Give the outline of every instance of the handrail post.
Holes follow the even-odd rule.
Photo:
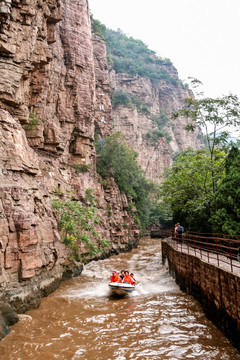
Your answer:
[[[199,236],[199,242],[200,252],[200,256],[202,260],[202,254],[201,241]]]
[[[207,240],[207,250],[208,262],[209,264],[209,252],[208,241],[208,237]]]
[[[218,252],[217,239],[216,240],[216,248],[217,258],[217,262],[219,268],[219,256]]]
[[[230,240],[228,240],[229,253],[230,259],[231,268],[231,272],[233,272],[233,265],[232,260],[231,245]]]

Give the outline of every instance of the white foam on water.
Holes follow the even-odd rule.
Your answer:
[[[84,352],[85,354],[87,350],[83,349],[78,349],[75,353],[75,354],[72,358],[72,360],[76,360],[81,358],[79,357],[84,354]]]
[[[30,315],[22,314],[18,314],[19,319],[22,321],[28,321],[28,322],[32,321],[32,317]]]
[[[104,283],[89,283],[89,285],[85,284],[84,283],[84,288],[74,289],[67,293],[62,295],[63,297],[74,298],[88,298],[105,297],[109,294],[108,284]]]

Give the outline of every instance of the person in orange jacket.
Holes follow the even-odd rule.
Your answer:
[[[113,270],[112,275],[110,281],[113,282],[121,282],[121,280],[118,273],[114,271]]]
[[[129,284],[133,285],[133,282],[131,277],[130,276],[128,271],[125,271],[125,275],[123,281],[123,282],[127,283],[131,283]]]
[[[133,284],[134,286],[137,282],[135,278],[134,279],[134,275],[135,274],[131,273],[130,276],[133,282]]]

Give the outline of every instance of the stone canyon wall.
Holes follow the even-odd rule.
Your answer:
[[[62,278],[79,274],[83,266],[79,263],[68,262],[69,251],[60,240],[56,218],[52,205],[52,201],[56,194],[71,191],[76,200],[85,201],[85,191],[90,188],[98,202],[98,213],[102,222],[97,226],[101,236],[110,240],[110,247],[101,256],[108,256],[112,253],[128,250],[137,244],[139,231],[130,214],[127,199],[119,190],[114,182],[106,188],[102,187],[95,169],[96,157],[93,143],[95,127],[105,136],[111,132],[109,86],[106,67],[105,44],[96,36],[92,38],[88,4],[86,0],[1,0],[0,5],[0,189],[0,299],[14,305],[19,313],[39,305],[42,296],[46,295],[57,287]],[[76,171],[77,165],[87,165],[87,171],[81,174]]]

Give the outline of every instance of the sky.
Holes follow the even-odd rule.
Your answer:
[[[203,83],[203,90],[206,96],[215,97],[231,93],[236,94],[240,97],[240,0],[89,0],[90,10],[94,17],[113,30],[121,29],[125,34],[141,40],[159,55],[164,58],[169,58],[177,69],[180,79],[187,82],[188,77],[195,77]]]

